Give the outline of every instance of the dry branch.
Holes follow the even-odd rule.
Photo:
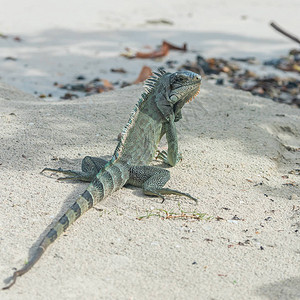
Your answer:
[[[272,22],[270,24],[274,29],[291,39],[296,42],[300,44],[300,39],[293,35],[287,32],[280,27],[276,24],[277,23]]]

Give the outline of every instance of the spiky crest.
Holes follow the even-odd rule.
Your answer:
[[[142,93],[140,98],[130,115],[130,117],[127,123],[123,129],[121,133],[121,137],[119,142],[116,148],[112,158],[111,163],[115,161],[119,156],[122,151],[124,144],[129,133],[131,128],[133,128],[136,118],[137,120],[138,114],[142,105],[147,99],[149,94],[151,94],[160,79],[167,72],[162,68],[157,71],[152,73],[155,74],[150,77],[144,82],[144,86],[145,92]]]
[[[147,79],[144,83],[144,87],[147,94],[151,93],[151,92],[155,87],[160,78],[165,74],[166,74],[166,71],[164,69],[160,68],[159,70],[158,68],[158,72],[153,72],[154,75],[153,75]]]

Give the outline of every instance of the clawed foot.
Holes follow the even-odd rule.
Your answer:
[[[153,195],[161,198],[163,203],[165,202],[165,198],[164,195],[174,195],[183,196],[192,199],[197,205],[198,203],[198,199],[194,198],[194,197],[187,193],[181,192],[177,190],[166,188],[162,188],[158,189],[144,190],[144,193],[147,195],[153,196]]]
[[[70,170],[64,170],[61,168],[55,169],[49,168],[45,168],[40,172],[42,173],[45,171],[49,171],[69,175],[71,176],[65,177],[60,177],[56,179],[60,181],[63,180],[74,180],[89,181],[89,178],[87,178],[86,174],[81,173],[83,172],[79,172]]]
[[[158,160],[160,160],[169,165],[172,165],[169,162],[168,158],[168,154],[167,151],[163,150],[162,151],[158,150],[157,149],[155,159]],[[178,153],[177,157],[176,164],[182,160],[182,153]]]
[[[198,203],[198,199],[194,198],[194,197],[187,193],[177,192],[179,191],[175,191],[170,193],[171,194],[176,194],[174,195],[184,196],[193,200],[194,201],[195,201],[196,206]],[[163,195],[159,194],[156,196],[159,196],[162,200],[161,204],[163,204],[165,201],[165,197]]]
[[[194,197],[187,193],[182,193],[182,197],[183,196],[187,197],[193,200],[194,202],[195,200],[195,204],[198,204],[198,199],[194,198]]]
[[[155,159],[158,160],[162,160],[160,161],[166,162],[167,160],[167,152],[165,150],[159,151],[161,150],[157,150],[156,153]]]

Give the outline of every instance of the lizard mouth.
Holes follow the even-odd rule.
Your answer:
[[[186,103],[188,103],[192,101],[200,92],[200,84],[199,87],[197,91],[195,92],[194,96],[193,96],[189,99],[188,99]]]

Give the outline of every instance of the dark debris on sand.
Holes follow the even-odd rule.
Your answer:
[[[276,102],[285,103],[300,108],[300,50],[293,49],[286,56],[278,58],[274,58],[261,63],[254,57],[243,57],[241,58],[233,57],[229,60],[221,58],[204,58],[203,56],[197,55],[194,61],[188,61],[180,66],[177,60],[166,60],[163,67],[169,69],[180,70],[184,69],[192,71],[201,75],[205,78],[216,83],[218,85],[224,85],[249,92],[255,95],[271,99]],[[108,91],[118,88],[142,82],[152,75],[152,70],[148,67],[144,65],[137,79],[129,82],[125,81],[121,81],[112,83],[105,79],[96,78],[88,82],[83,74],[76,77],[76,83],[62,85],[57,83],[53,84],[59,88],[67,91],[60,99],[73,99],[83,95],[85,96]],[[122,74],[128,73],[124,68],[120,67],[109,71]],[[186,44],[184,48],[179,48],[167,42],[163,42],[173,49],[186,50]],[[264,67],[268,69],[261,72]]]
[[[248,69],[247,65],[260,64],[253,57],[247,58],[233,58],[230,60],[215,58],[210,58],[206,59],[201,56],[197,56],[195,61],[184,64],[178,69],[186,69],[200,74],[210,80],[214,80],[216,84],[221,85],[225,84],[233,87],[233,88],[251,92],[254,95],[269,98],[277,102],[289,104],[300,108],[300,76],[291,76],[291,74],[285,72],[292,72],[300,75],[300,50],[291,50],[287,56],[281,58],[265,61],[262,66],[270,66],[276,69],[281,70],[283,75],[277,75],[276,72],[269,71],[267,75],[259,75],[255,72]],[[243,65],[238,64],[238,62],[243,62]]]

